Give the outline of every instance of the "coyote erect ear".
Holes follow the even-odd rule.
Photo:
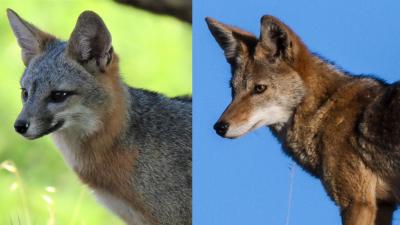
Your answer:
[[[293,61],[296,53],[297,48],[301,45],[300,41],[296,35],[292,32],[290,28],[278,19],[272,16],[266,15],[261,18],[261,25],[260,42],[263,47],[268,50],[268,56],[271,57],[276,58],[280,57],[284,59],[289,61]]]
[[[246,54],[250,54],[254,49],[254,48],[257,43],[257,39],[254,35],[250,33],[234,27],[226,25],[215,20],[211,18],[207,17],[206,21],[211,32],[214,37],[220,46],[224,51],[226,59],[230,63],[238,63],[242,56]]]
[[[69,57],[75,60],[88,70],[89,73],[105,72],[106,67],[110,63],[112,55],[112,50],[111,35],[103,21],[97,14],[91,11],[84,11],[79,17],[68,42],[67,53]]]
[[[7,9],[7,15],[13,32],[17,39],[18,43],[22,50],[22,59],[26,67],[32,58],[37,55],[41,53],[44,49],[47,43],[55,39],[56,38],[40,30],[33,25],[22,19],[17,13],[10,9]]]

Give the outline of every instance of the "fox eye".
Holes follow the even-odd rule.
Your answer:
[[[21,91],[21,97],[24,103],[25,101],[26,103],[26,101],[28,98],[28,91],[26,89],[22,88]]]
[[[267,88],[267,87],[266,85],[262,85],[258,84],[259,85],[255,85],[254,88],[254,94],[260,94],[264,92]]]
[[[66,91],[52,91],[49,97],[49,101],[53,103],[60,103],[64,101],[70,96],[72,95],[72,92]]]

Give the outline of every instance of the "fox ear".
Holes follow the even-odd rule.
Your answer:
[[[18,43],[22,50],[22,59],[26,67],[32,58],[37,55],[41,53],[44,49],[47,43],[55,39],[56,38],[40,30],[33,25],[22,19],[17,13],[10,9],[7,9],[7,14],[9,22],[15,36],[16,36]]]
[[[87,69],[91,73],[104,72],[111,61],[112,55],[112,51],[111,35],[103,21],[97,14],[91,11],[84,11],[79,17],[68,42],[67,53],[71,58],[75,60]]]
[[[238,63],[244,54],[249,54],[254,48],[257,42],[257,38],[253,34],[231,26],[226,25],[217,21],[214,19],[207,17],[206,21],[210,31],[220,46],[224,51],[225,56],[228,62],[232,64],[233,63]]]
[[[261,18],[261,27],[260,42],[263,47],[268,50],[270,57],[275,58],[282,57],[280,58],[286,59],[290,61],[294,61],[296,47],[300,41],[297,37],[291,30],[290,28],[278,19],[272,16],[266,15]]]

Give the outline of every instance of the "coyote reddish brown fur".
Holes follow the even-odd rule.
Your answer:
[[[209,29],[224,52],[228,62],[232,67],[232,101],[213,128],[219,135],[229,138],[239,137],[259,127],[269,126],[282,144],[284,151],[309,173],[320,179],[327,193],[340,208],[343,224],[348,225],[388,225],[392,223],[392,216],[400,197],[400,91],[400,85],[386,83],[373,77],[352,75],[344,72],[309,51],[306,46],[290,28],[275,17],[263,16],[261,20],[261,33],[259,38],[245,31],[219,22],[207,17]]]

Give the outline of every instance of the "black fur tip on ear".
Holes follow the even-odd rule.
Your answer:
[[[214,19],[210,17],[206,17],[205,20],[208,25],[211,24],[218,22]]]
[[[13,10],[9,8],[8,9],[7,7],[6,12],[8,16],[11,14],[16,15],[17,13]]]
[[[280,20],[275,17],[271,15],[265,15],[261,17],[260,22],[261,24],[276,23]]]
[[[87,10],[83,11],[80,15],[79,18],[89,18],[100,19],[101,21],[101,17],[98,14],[93,11]]]
[[[261,17],[260,22],[262,24],[266,21],[267,21],[268,19],[269,21],[271,16],[269,15],[265,15]]]
[[[221,23],[214,19],[210,17],[206,17],[205,20],[209,29],[210,30],[212,31],[219,27],[223,27],[223,25],[221,25]]]
[[[20,16],[13,10],[9,8],[7,8],[6,11],[8,19],[11,20],[13,18],[17,18],[21,20]]]
[[[271,32],[274,32],[280,30],[279,24],[279,20],[273,16],[269,15],[265,15],[261,17],[260,22],[262,27],[269,28],[267,29]]]

